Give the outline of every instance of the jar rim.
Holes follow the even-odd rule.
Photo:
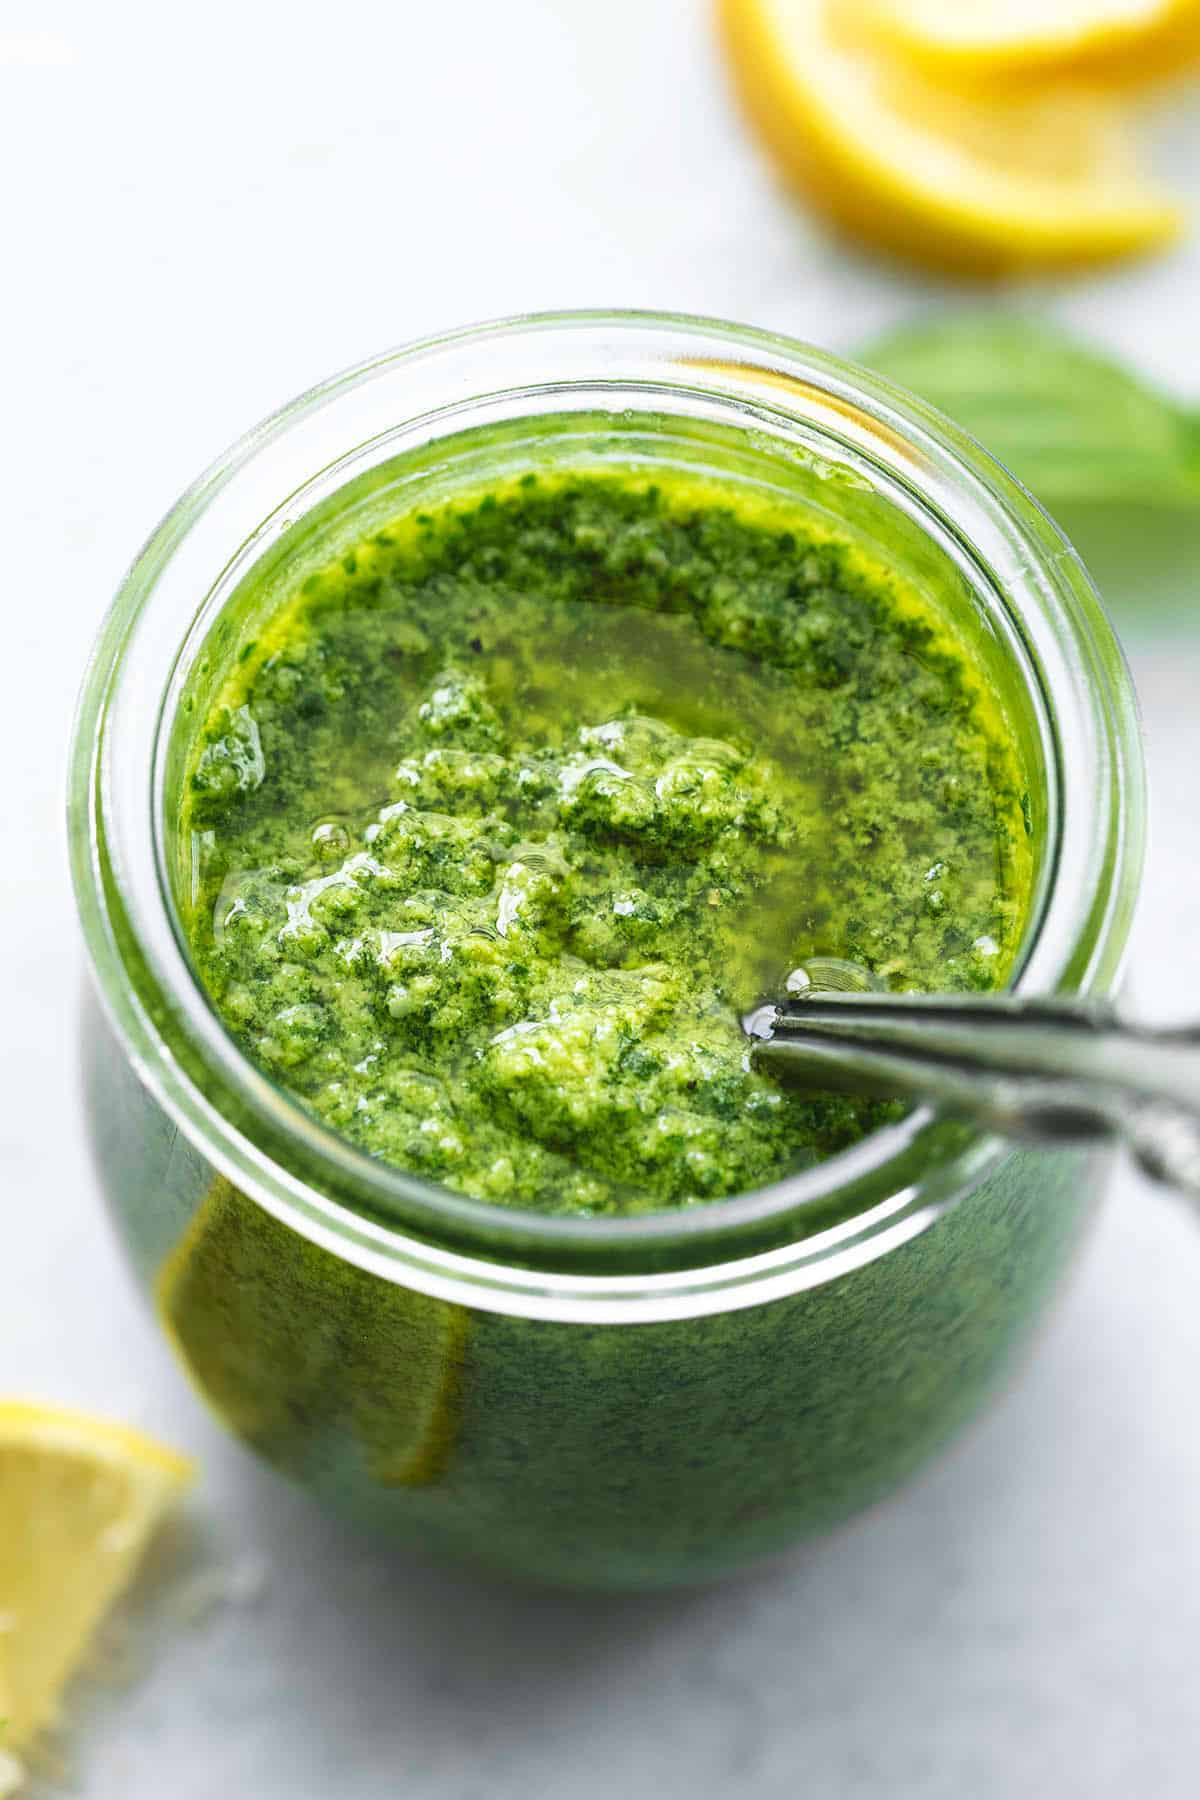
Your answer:
[[[486,398],[510,396],[529,413],[559,411],[564,390],[708,396],[748,424],[794,422],[837,455],[866,457],[920,495],[994,574],[1050,702],[1056,755],[1072,777],[1061,793],[1054,863],[1014,986],[1024,991],[1108,992],[1118,977],[1143,857],[1144,776],[1132,684],[1113,631],[1079,558],[1031,496],[972,439],[923,403],[857,365],[761,329],[675,314],[588,311],[522,315],[423,339],[365,361],[303,393],[236,442],[174,505],[136,558],[115,597],[84,679],[71,750],[69,820],[75,890],[101,1000],[144,1085],[203,1156],[272,1213],[343,1258],[436,1294],[536,1316],[628,1317],[648,1307],[653,1317],[760,1303],[776,1289],[818,1285],[914,1236],[996,1165],[1005,1148],[984,1134],[964,1133],[952,1153],[913,1177],[938,1123],[923,1107],[824,1162],[763,1189],[698,1206],[620,1219],[556,1219],[469,1199],[375,1160],[323,1124],[248,1061],[208,1004],[173,936],[157,838],[167,686],[160,671],[176,665],[181,607],[198,613],[220,575],[263,552],[265,522],[286,526],[288,503],[322,472],[335,482],[342,456],[382,432],[394,457],[397,431],[423,431]],[[804,1219],[857,1188],[886,1197],[805,1236]],[[213,1099],[180,1052],[182,1040],[245,1107],[235,1122]],[[305,1154],[302,1176],[241,1126],[246,1116]],[[370,1196],[362,1210],[344,1200],[349,1192]]]

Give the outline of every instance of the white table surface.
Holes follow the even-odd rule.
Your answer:
[[[151,1583],[138,1680],[87,1705],[71,1757],[83,1800],[428,1796],[433,1800],[672,1795],[918,1799],[1193,1800],[1200,1787],[1200,1430],[1200,1234],[1174,1206],[1126,1175],[1027,1377],[942,1464],[898,1498],[772,1572],[706,1594],[628,1602],[532,1595],[389,1554],[329,1522],[216,1431],[167,1357],[126,1276],[99,1208],[78,1114],[75,1021],[81,959],[63,859],[60,794],[67,723],[85,652],[125,562],[175,493],[240,429],[316,377],[411,335],[510,310],[581,304],[657,305],[744,318],[843,348],[918,306],[972,296],[837,249],[780,195],[733,118],[712,55],[704,0],[446,0],[438,7],[350,0],[333,9],[217,0],[187,10],[141,0],[0,0],[0,283],[5,671],[0,733],[4,835],[0,1066],[0,1387],[120,1413],[200,1453],[205,1468],[186,1553],[237,1569],[261,1554],[270,1576],[258,1606],[226,1605],[190,1630],[169,1622]],[[1158,828],[1133,963],[1137,1003],[1150,1016],[1199,1014],[1200,640],[1133,617],[1132,648],[1147,719]],[[1020,291],[1200,394],[1200,254],[1194,242],[1164,262]],[[1161,154],[1200,199],[1200,101],[1167,118]]]

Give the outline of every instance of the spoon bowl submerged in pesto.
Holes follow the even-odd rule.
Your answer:
[[[193,731],[182,808],[194,875],[185,926],[196,971],[220,1017],[247,1054],[325,1123],[377,1158],[478,1199],[547,1213],[621,1215],[708,1202],[762,1187],[854,1143],[895,1109],[786,1085],[751,1062],[740,1015],[809,955],[849,958],[900,990],[984,990],[1005,982],[1026,920],[1031,877],[1020,764],[1003,714],[965,643],[916,586],[809,510],[681,472],[583,469],[528,472],[387,521],[277,593]]]

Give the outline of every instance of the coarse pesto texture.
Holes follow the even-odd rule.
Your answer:
[[[196,738],[184,806],[196,874],[187,923],[199,975],[237,1041],[325,1121],[374,1155],[482,1200],[596,1216],[692,1204],[761,1186],[850,1144],[884,1116],[879,1105],[789,1089],[752,1065],[738,1016],[811,953],[851,957],[903,988],[988,988],[1003,980],[1020,937],[1030,880],[1020,772],[1003,723],[962,647],[918,594],[816,521],[688,478],[582,473],[521,479],[470,500],[398,519],[308,577],[243,652]]]

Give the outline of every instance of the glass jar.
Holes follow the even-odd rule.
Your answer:
[[[1103,1188],[1103,1157],[1018,1150],[918,1109],[835,1158],[759,1192],[679,1211],[612,1220],[548,1218],[482,1205],[370,1159],[327,1130],[241,1055],[192,979],[171,900],[175,711],[220,656],[230,594],[260,558],[302,555],[306,524],[354,494],[375,506],[414,468],[448,489],[465,428],[486,427],[498,458],[569,456],[730,469],[814,505],[954,602],[988,678],[1002,694],[1032,780],[1028,822],[1036,847],[1035,903],[1014,983],[1022,990],[1109,993],[1117,981],[1142,865],[1144,792],[1134,696],[1114,635],[1076,556],[1022,488],[947,420],[859,368],[762,332],[682,317],[579,314],[513,320],[399,350],[315,388],[244,438],[179,501],[135,561],[105,625],[82,691],[71,765],[70,828],[74,876],[99,999],[85,1016],[87,1096],[98,1164],[120,1235],[186,1370],[229,1428],[328,1502],[400,1539],[553,1582],[637,1588],[710,1578],[825,1529],[894,1488],[981,1405],[1042,1315]]]

